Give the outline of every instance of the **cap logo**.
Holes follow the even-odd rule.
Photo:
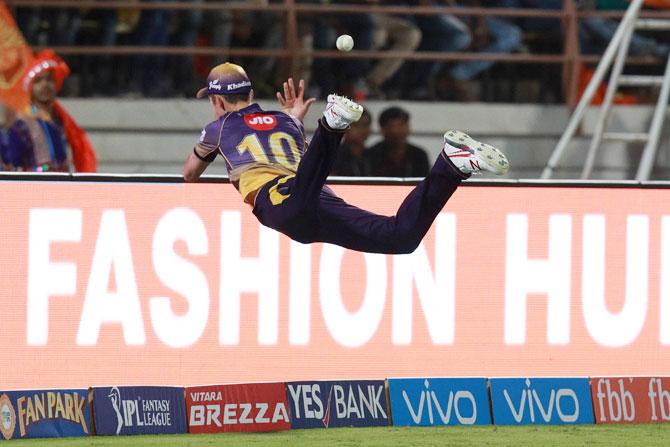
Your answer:
[[[212,81],[209,82],[209,89],[211,90],[215,90],[219,91],[223,88],[222,87],[219,83],[219,79]]]
[[[227,91],[235,90],[241,88],[248,87],[252,86],[250,81],[243,81],[241,82],[228,84],[227,89]]]

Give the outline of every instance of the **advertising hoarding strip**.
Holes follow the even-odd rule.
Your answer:
[[[312,381],[286,382],[286,394],[291,411],[291,427],[295,429],[314,428],[388,426],[390,422],[388,410],[389,405],[384,380],[350,380],[346,381]]]
[[[240,423],[249,418],[254,420],[248,429],[215,429],[210,432],[243,431],[268,431],[253,425],[277,422],[285,429],[307,427],[304,422],[305,412],[319,413],[309,417],[321,419],[319,427],[363,426],[367,424],[337,423],[337,419],[324,423],[325,408],[320,405],[313,407],[307,402],[324,401],[321,387],[337,385],[343,390],[362,391],[364,383],[380,385],[377,399],[381,404],[386,398],[385,417],[387,425],[434,425],[458,423],[474,415],[463,411],[453,396],[450,405],[445,404],[445,396],[468,390],[475,394],[472,387],[480,380],[485,386],[485,404],[477,404],[477,414],[485,413],[489,424],[510,424],[509,413],[517,424],[614,423],[641,423],[670,422],[670,377],[614,377],[582,378],[427,378],[387,379],[383,381],[326,381],[261,384],[246,384],[168,389],[171,396],[175,390],[181,397],[181,411],[176,407],[175,415],[182,414],[181,427],[187,427],[187,401],[217,401],[221,404],[236,402],[218,394],[227,387],[238,400],[251,399],[247,415],[245,405],[236,405],[235,411],[219,410],[212,419],[227,423]],[[0,391],[0,430],[4,439],[104,435],[108,434],[104,422],[100,433],[96,428],[95,408],[95,388],[77,390],[44,390]],[[151,402],[151,397],[165,387],[112,387],[104,389],[97,388],[98,395],[112,396],[115,389],[119,390],[120,411],[131,413],[121,415],[122,425],[128,421],[145,423],[157,419],[146,415],[153,411],[161,412],[170,406],[164,402]],[[341,391],[339,399],[340,415],[350,417],[352,411],[358,417],[363,409],[370,410],[374,406],[360,396]],[[249,386],[272,385],[279,394],[285,410],[269,411],[268,397],[263,391],[248,394]],[[399,423],[398,398],[404,391],[410,414],[415,420],[413,424]],[[432,421],[427,422],[425,415],[430,414],[417,405],[423,397],[425,409],[430,397]],[[588,405],[584,406],[582,388],[584,380],[588,380]],[[501,389],[508,407],[507,416],[500,409],[499,401]],[[456,418],[451,418],[446,408],[461,409]],[[193,399],[189,391],[212,399]],[[421,391],[411,398],[408,386]],[[182,433],[178,429],[163,431],[167,433]],[[126,434],[140,434],[139,430],[129,430]],[[376,394],[368,394],[369,401],[374,401]],[[198,433],[190,428],[182,432]],[[269,413],[274,413],[276,420],[272,420]],[[371,420],[370,425],[380,425]]]
[[[114,386],[112,387],[96,387],[92,388],[93,398],[94,416],[97,434],[104,435],[174,434],[187,432],[183,387],[133,386]]]
[[[91,435],[91,421],[88,397],[88,391],[84,389],[54,389],[46,390],[0,391],[0,432],[4,440],[27,438],[45,438],[71,436],[76,437]]]
[[[291,429],[291,420],[285,386],[284,382],[273,382],[271,383],[254,383],[189,387],[185,389],[186,414],[188,415],[188,433],[257,432]]]
[[[464,425],[491,425],[491,420],[486,378],[407,378],[399,379],[391,378],[387,379],[389,386],[391,412],[393,413],[393,425],[400,426]]]
[[[588,378],[527,378],[491,378],[491,403],[496,424],[501,425],[553,424],[594,424],[594,418],[593,404]]]
[[[617,424],[670,422],[670,377],[622,377],[590,377],[590,387],[596,424]]]

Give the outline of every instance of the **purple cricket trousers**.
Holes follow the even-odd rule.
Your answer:
[[[295,176],[280,176],[262,187],[257,195],[253,212],[262,224],[276,230],[301,243],[324,242],[363,252],[394,254],[404,254],[413,252],[419,244],[437,216],[463,179],[469,177],[440,155],[427,177],[418,184],[403,201],[395,216],[381,216],[348,204],[324,185],[333,164],[344,132],[331,130],[319,120],[319,125],[307,149],[300,162]]]

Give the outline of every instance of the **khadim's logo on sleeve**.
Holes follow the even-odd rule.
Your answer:
[[[5,439],[7,440],[12,439],[16,423],[16,414],[14,409],[9,398],[5,393],[0,398],[0,431]]]

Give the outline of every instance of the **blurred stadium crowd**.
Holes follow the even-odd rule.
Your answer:
[[[64,57],[73,72],[64,85],[62,96],[192,97],[211,66],[228,60],[244,65],[252,76],[258,97],[272,97],[287,73],[282,60],[269,57],[232,57],[225,53],[228,48],[278,49],[284,47],[284,21],[281,13],[274,11],[243,11],[198,9],[206,3],[227,4],[241,0],[184,0],[194,4],[192,9],[92,9],[21,6],[14,7],[14,15],[26,39],[31,46],[54,47],[66,46],[211,47],[222,48],[219,57],[169,55],[113,56],[105,53]],[[407,61],[400,59],[329,59],[305,57],[301,62],[302,77],[310,81],[310,94],[321,98],[336,90],[358,99],[413,99],[417,100],[562,102],[560,65],[494,63],[490,60],[438,61]],[[336,36],[346,32],[354,37],[357,50],[380,50],[491,53],[536,53],[559,54],[563,51],[564,39],[559,18],[476,17],[426,14],[404,15],[361,13],[301,14],[297,18],[301,49],[333,49]],[[562,0],[301,0],[297,4],[356,4],[393,6],[472,6],[558,10],[562,8]],[[601,53],[616,30],[618,21],[600,17],[581,18],[579,32],[581,51],[585,53]],[[633,39],[632,54],[662,58],[668,53],[668,44],[637,34]],[[578,6],[583,9],[626,9],[626,0],[581,0]],[[284,3],[280,0],[242,0],[259,6]],[[172,3],[172,0],[137,0],[137,3]],[[668,0],[649,0],[658,7],[668,7]],[[519,85],[531,91],[518,93]]]

